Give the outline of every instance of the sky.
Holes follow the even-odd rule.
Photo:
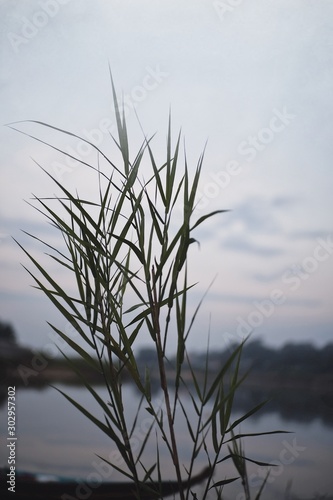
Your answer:
[[[41,349],[55,341],[46,320],[64,329],[64,321],[40,292],[31,287],[32,279],[20,264],[27,265],[27,259],[12,238],[17,239],[44,262],[40,247],[24,235],[23,229],[55,245],[60,244],[42,216],[25,202],[33,196],[53,196],[55,187],[34,161],[38,162],[68,188],[93,196],[96,180],[82,172],[78,162],[67,162],[53,150],[5,125],[16,122],[19,130],[56,145],[85,161],[93,158],[84,142],[26,121],[38,120],[69,131],[92,142],[113,155],[109,132],[115,132],[109,71],[110,64],[118,92],[123,95],[127,119],[134,151],[142,139],[137,114],[147,135],[156,134],[153,144],[157,155],[163,160],[169,110],[171,108],[174,136],[181,127],[185,139],[190,171],[194,172],[197,159],[207,142],[196,215],[219,209],[230,209],[228,213],[213,218],[195,234],[201,247],[191,248],[189,256],[189,276],[198,283],[191,296],[190,308],[194,307],[215,277],[189,341],[189,348],[200,350],[206,348],[209,329],[211,348],[224,348],[250,334],[271,346],[279,346],[287,342],[308,342],[321,346],[333,340],[333,294],[332,161],[333,5],[330,0],[259,0],[247,1],[167,0],[28,0],[0,0],[1,57],[0,94],[1,117],[0,252],[0,319],[14,326],[19,343]],[[146,345],[149,339],[143,336],[138,345]]]

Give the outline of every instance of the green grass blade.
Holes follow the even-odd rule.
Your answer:
[[[197,227],[201,224],[207,219],[217,214],[229,212],[229,210],[216,210],[208,214],[206,214],[199,218],[196,222],[191,228],[191,231]]]
[[[239,477],[233,477],[235,478],[231,478],[219,481],[213,484],[209,489],[210,489],[226,485],[227,484],[229,484],[239,479]]]
[[[247,419],[252,415],[257,412],[265,405],[266,405],[269,400],[267,400],[257,405],[252,409],[244,415],[235,421],[233,423],[226,431],[226,433],[230,432],[231,431],[238,425],[242,422]]]
[[[259,500],[263,491],[269,476],[271,471],[269,469],[268,471],[260,488],[260,489],[257,494],[255,498],[255,500]],[[271,463],[270,465],[272,465]]]

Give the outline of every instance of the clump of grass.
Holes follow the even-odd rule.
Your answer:
[[[262,403],[232,422],[233,399],[243,379],[238,375],[243,344],[238,345],[225,364],[213,378],[208,377],[208,351],[205,375],[200,380],[191,363],[186,346],[201,303],[190,318],[187,312],[188,296],[193,286],[188,277],[187,258],[191,245],[196,242],[192,232],[211,217],[223,214],[224,208],[195,218],[198,186],[204,155],[200,156],[191,178],[185,151],[181,154],[181,133],[173,144],[170,118],[168,126],[165,161],[159,165],[153,152],[152,139],[144,137],[140,149],[132,154],[124,115],[118,102],[114,86],[112,82],[118,136],[113,138],[115,146],[120,153],[121,165],[117,165],[97,147],[89,142],[98,155],[97,166],[78,159],[82,168],[89,168],[96,172],[98,187],[98,200],[89,200],[72,193],[52,175],[43,169],[62,192],[61,197],[50,199],[35,197],[36,207],[60,233],[67,249],[63,252],[44,241],[50,258],[71,275],[76,287],[74,294],[67,290],[22,246],[38,273],[29,271],[35,282],[80,336],[79,342],[57,326],[50,325],[84,362],[95,370],[102,379],[108,395],[107,402],[101,397],[77,366],[72,364],[104,417],[98,418],[70,396],[59,391],[116,445],[122,458],[123,466],[102,458],[130,482],[134,498],[160,498],[167,493],[160,460],[161,446],[167,447],[176,480],[173,487],[181,499],[197,498],[194,485],[199,480],[204,482],[202,499],[207,499],[212,489],[220,499],[223,486],[240,478],[247,500],[250,495],[243,452],[240,443],[245,434],[235,434],[236,427],[262,407]],[[135,348],[143,332],[148,332],[151,344],[155,348],[163,405],[155,407],[152,396],[150,372],[147,368],[144,374],[139,371]],[[141,398],[137,413],[130,424],[123,396],[123,376],[125,372],[136,386]],[[182,464],[176,432],[178,418],[185,418],[191,452],[188,463]],[[152,422],[142,443],[134,451],[131,440],[141,409],[152,416]],[[172,376],[167,376],[168,362],[167,353],[170,345],[176,348],[176,366]],[[233,477],[224,477],[223,464],[228,459],[233,461],[237,474]],[[194,407],[190,416],[181,399],[182,390],[186,390]],[[151,439],[156,442],[156,456],[147,458],[143,453]],[[196,464],[199,456],[205,458],[208,467],[197,477]],[[191,373],[191,383],[183,379],[185,363]],[[223,457],[226,446],[230,452]],[[74,135],[62,129],[63,134]],[[53,202],[59,205],[53,209]]]

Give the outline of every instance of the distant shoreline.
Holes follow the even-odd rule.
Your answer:
[[[275,389],[305,389],[311,392],[322,392],[323,388],[327,391],[333,391],[333,373],[312,375],[308,374],[293,374],[289,372],[280,373],[275,371],[257,371],[253,370],[247,376],[240,386],[241,388],[264,389],[270,390]],[[56,382],[71,385],[82,385],[82,381],[75,372],[74,370],[67,366],[61,361],[58,362],[54,361],[49,366],[35,373],[23,372],[23,377],[20,373],[20,367],[25,366],[13,367],[8,368],[6,379],[20,387],[45,385]],[[93,385],[104,385],[104,380],[100,374],[91,368],[84,367],[80,367],[83,375],[87,382]],[[189,369],[184,368],[183,373],[183,378],[187,383],[191,383],[192,377]],[[159,382],[159,377],[156,370],[151,370],[150,376],[152,384]],[[203,374],[199,369],[196,373],[199,380],[203,378]],[[129,380],[125,371],[123,380],[125,384]],[[169,369],[168,372],[170,379],[174,374],[173,370]],[[214,375],[210,373],[210,378]]]

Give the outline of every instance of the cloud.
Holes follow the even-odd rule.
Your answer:
[[[32,208],[31,211],[28,215],[28,217],[21,217],[3,218],[1,225],[1,229],[3,233],[11,234],[14,230],[16,234],[19,231],[25,231],[29,232],[38,236],[39,235],[47,233],[48,234],[52,232],[54,233],[54,229],[46,218],[46,217],[40,214],[35,215],[36,213]]]
[[[327,234],[329,234],[332,232],[329,230],[326,231],[322,230],[304,230],[302,231],[294,231],[288,234],[289,238],[293,240],[313,240],[319,238],[323,238],[327,236]]]
[[[285,268],[283,271],[279,271],[272,273],[260,273],[260,272],[252,274],[251,277],[254,280],[261,283],[272,283],[278,281],[276,280],[281,280],[282,275],[285,271]]]
[[[229,219],[229,224],[234,224],[240,222],[244,226],[244,230],[250,230],[251,232],[268,234],[275,234],[280,231],[280,225],[273,211],[272,207],[274,207],[279,200],[278,198],[271,200],[267,198],[250,197],[245,201],[234,208]],[[284,206],[286,206],[286,201],[284,201]]]
[[[298,203],[297,198],[290,196],[277,196],[270,199],[266,196],[250,196],[244,201],[235,206],[226,215],[225,213],[222,221],[218,216],[210,221],[209,227],[199,229],[198,239],[213,240],[219,240],[220,246],[240,253],[256,255],[260,257],[273,257],[282,255],[286,253],[283,247],[286,242],[286,234],[282,220],[286,210],[289,212],[290,208]],[[321,232],[317,234],[322,236]]]
[[[227,303],[242,304],[255,305],[253,304],[269,300],[269,296],[256,296],[248,294],[237,294],[219,293],[217,292],[213,293],[209,292],[209,299],[216,302]],[[304,298],[298,298],[292,297],[291,299],[288,295],[285,305],[293,307],[300,307],[315,308],[319,307],[322,303],[322,301],[318,299]]]
[[[250,196],[243,202],[233,207],[224,225],[225,226],[242,226],[244,231],[248,230],[252,233],[267,235],[268,234],[279,234],[284,230],[279,218],[287,208],[289,213],[290,207],[298,204],[298,199],[290,196],[278,196],[270,198],[266,196]]]
[[[225,239],[223,243],[223,247],[239,252],[256,255],[262,257],[271,257],[281,255],[285,253],[284,251],[278,248],[271,245],[265,245],[255,244],[250,241],[246,240],[246,235],[245,237],[237,236],[231,236]]]
[[[14,237],[25,249],[29,250],[33,249],[35,250],[39,249],[45,251],[46,247],[43,246],[42,243],[37,241],[38,239],[61,250],[65,248],[63,239],[60,234],[59,230],[52,225],[45,217],[40,216],[40,220],[22,217],[9,219],[4,218],[0,227],[0,244],[2,244],[2,259],[3,263],[11,261],[13,258],[13,247],[18,248],[13,240]],[[30,233],[33,237],[29,236]]]
[[[272,207],[282,208],[286,207],[288,208],[298,203],[299,200],[295,197],[285,196],[278,196],[274,198],[271,203]]]
[[[230,239],[230,246],[237,248],[241,248],[245,251],[247,246],[249,251],[262,251],[254,245],[244,241],[251,235],[255,235],[259,237],[276,236],[284,235],[283,224],[280,222],[279,217],[284,209],[288,209],[299,202],[295,197],[280,196],[271,198],[256,196],[250,196],[243,202],[231,208],[229,212],[223,215],[223,220],[218,217],[211,219],[209,227],[200,228],[200,235],[206,239],[216,238],[216,232],[223,236],[223,241]],[[269,250],[266,252],[275,255],[281,251]],[[264,249],[263,253],[267,254]]]

